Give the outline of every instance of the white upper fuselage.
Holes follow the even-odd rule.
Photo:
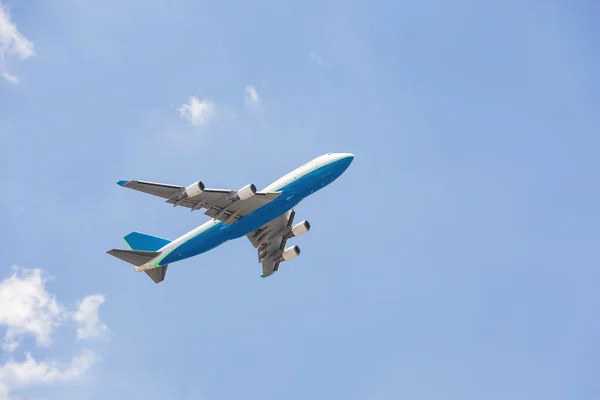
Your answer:
[[[300,167],[285,175],[263,189],[264,192],[273,191],[278,191],[283,187],[288,185],[300,177],[304,176],[309,173],[341,159],[352,156],[353,158],[353,155],[349,153],[329,153],[318,157],[308,162]]]

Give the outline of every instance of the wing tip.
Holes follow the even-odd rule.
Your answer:
[[[129,181],[123,180],[119,180],[117,183],[118,185],[122,187],[126,185]]]

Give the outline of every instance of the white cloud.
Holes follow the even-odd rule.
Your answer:
[[[53,361],[47,362],[39,362],[32,357],[30,353],[26,353],[24,362],[17,362],[12,359],[0,366],[0,400],[9,400],[11,391],[29,386],[43,384],[49,384],[64,381],[68,381],[76,379],[83,375],[93,364],[97,359],[96,355],[90,351],[85,351],[75,357],[65,366]]]
[[[76,310],[69,310],[58,303],[55,295],[48,292],[45,287],[47,279],[40,269],[26,270],[15,267],[12,275],[0,282],[0,327],[5,327],[5,333],[2,342],[3,351],[12,352],[17,349],[25,335],[33,335],[38,345],[49,347],[52,342],[51,336],[56,328],[70,319],[78,324],[77,339],[100,337],[108,331],[108,327],[100,321],[98,313],[99,307],[104,301],[104,295],[90,295],[80,301]],[[97,359],[95,354],[87,350],[64,365],[53,360],[37,361],[28,351],[25,355],[25,361],[19,362],[12,358],[0,366],[0,400],[10,399],[11,391],[29,386],[74,380],[88,370]]]
[[[85,297],[79,304],[79,308],[72,318],[80,325],[77,329],[77,339],[87,339],[103,337],[108,331],[108,327],[100,321],[99,314],[99,307],[103,304],[105,299],[103,295],[93,295]]]
[[[78,325],[77,334],[78,339],[98,338],[107,333],[108,327],[100,321],[98,312],[105,299],[103,295],[98,294],[85,297],[79,302],[77,310],[70,311],[57,303],[55,295],[48,293],[45,288],[46,279],[40,269],[27,270],[15,268],[12,275],[0,282],[0,326],[5,326],[6,330],[2,343],[3,350],[11,352],[15,351],[24,335],[28,334],[34,336],[38,345],[49,346],[52,342],[51,335],[54,330],[70,316]]]
[[[318,66],[325,67],[326,65],[326,63],[322,56],[314,52],[310,52],[309,55]]]
[[[188,120],[192,125],[196,126],[205,124],[208,120],[214,116],[215,112],[215,106],[213,102],[207,101],[201,101],[197,98],[193,96],[189,98],[189,104],[184,104],[178,109],[180,116]]]
[[[260,99],[256,90],[253,86],[247,86],[245,89],[245,103],[248,104],[256,104],[260,103]]]
[[[13,75],[10,75],[8,72],[4,71],[0,73],[0,77],[1,76],[9,82],[14,84],[18,84],[19,82],[17,77]]]
[[[51,333],[59,324],[61,319],[64,315],[64,311],[58,304],[54,295],[49,294],[44,287],[46,280],[39,269],[29,271],[25,270],[17,270],[8,278],[0,282],[0,325],[7,326],[2,345],[4,350],[13,351],[18,347],[20,338],[27,333],[35,337],[38,345],[47,346],[51,343]]]
[[[12,83],[18,83],[17,77],[8,73],[7,63],[7,59],[13,55],[20,59],[26,59],[35,55],[33,43],[19,32],[15,24],[12,23],[7,8],[0,3],[0,74],[3,78]]]

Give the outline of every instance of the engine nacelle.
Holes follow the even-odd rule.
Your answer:
[[[234,202],[247,199],[251,197],[255,194],[257,190],[255,185],[254,184],[250,184],[245,186],[239,190],[237,192],[233,197],[232,200]]]
[[[288,248],[282,253],[281,258],[282,261],[287,261],[291,260],[299,255],[301,251],[300,250],[299,246],[295,245]]]
[[[205,187],[205,185],[200,181],[198,181],[186,187],[185,192],[188,198],[191,198],[196,196],[200,194],[204,191]]]
[[[291,232],[293,237],[297,237],[302,235],[306,233],[310,230],[311,226],[309,222],[305,220],[297,224],[292,227]]]

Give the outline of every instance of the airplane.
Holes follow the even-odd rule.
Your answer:
[[[262,265],[262,279],[278,271],[280,263],[289,261],[300,255],[300,248],[296,245],[285,248],[287,240],[308,233],[312,225],[305,220],[294,225],[295,208],[303,199],[328,185],[341,176],[353,161],[354,155],[350,153],[328,153],[312,160],[277,180],[259,192],[254,184],[249,184],[238,190],[216,189],[206,188],[203,182],[198,181],[188,186],[181,186],[136,180],[116,182],[120,186],[163,198],[175,207],[180,206],[195,210],[206,209],[205,214],[212,219],[173,241],[138,232],[132,232],[123,238],[130,249],[111,249],[107,253],[133,265],[136,272],[144,272],[157,284],[163,281],[170,264],[204,253],[226,242],[246,235],[258,254],[258,260]]]

